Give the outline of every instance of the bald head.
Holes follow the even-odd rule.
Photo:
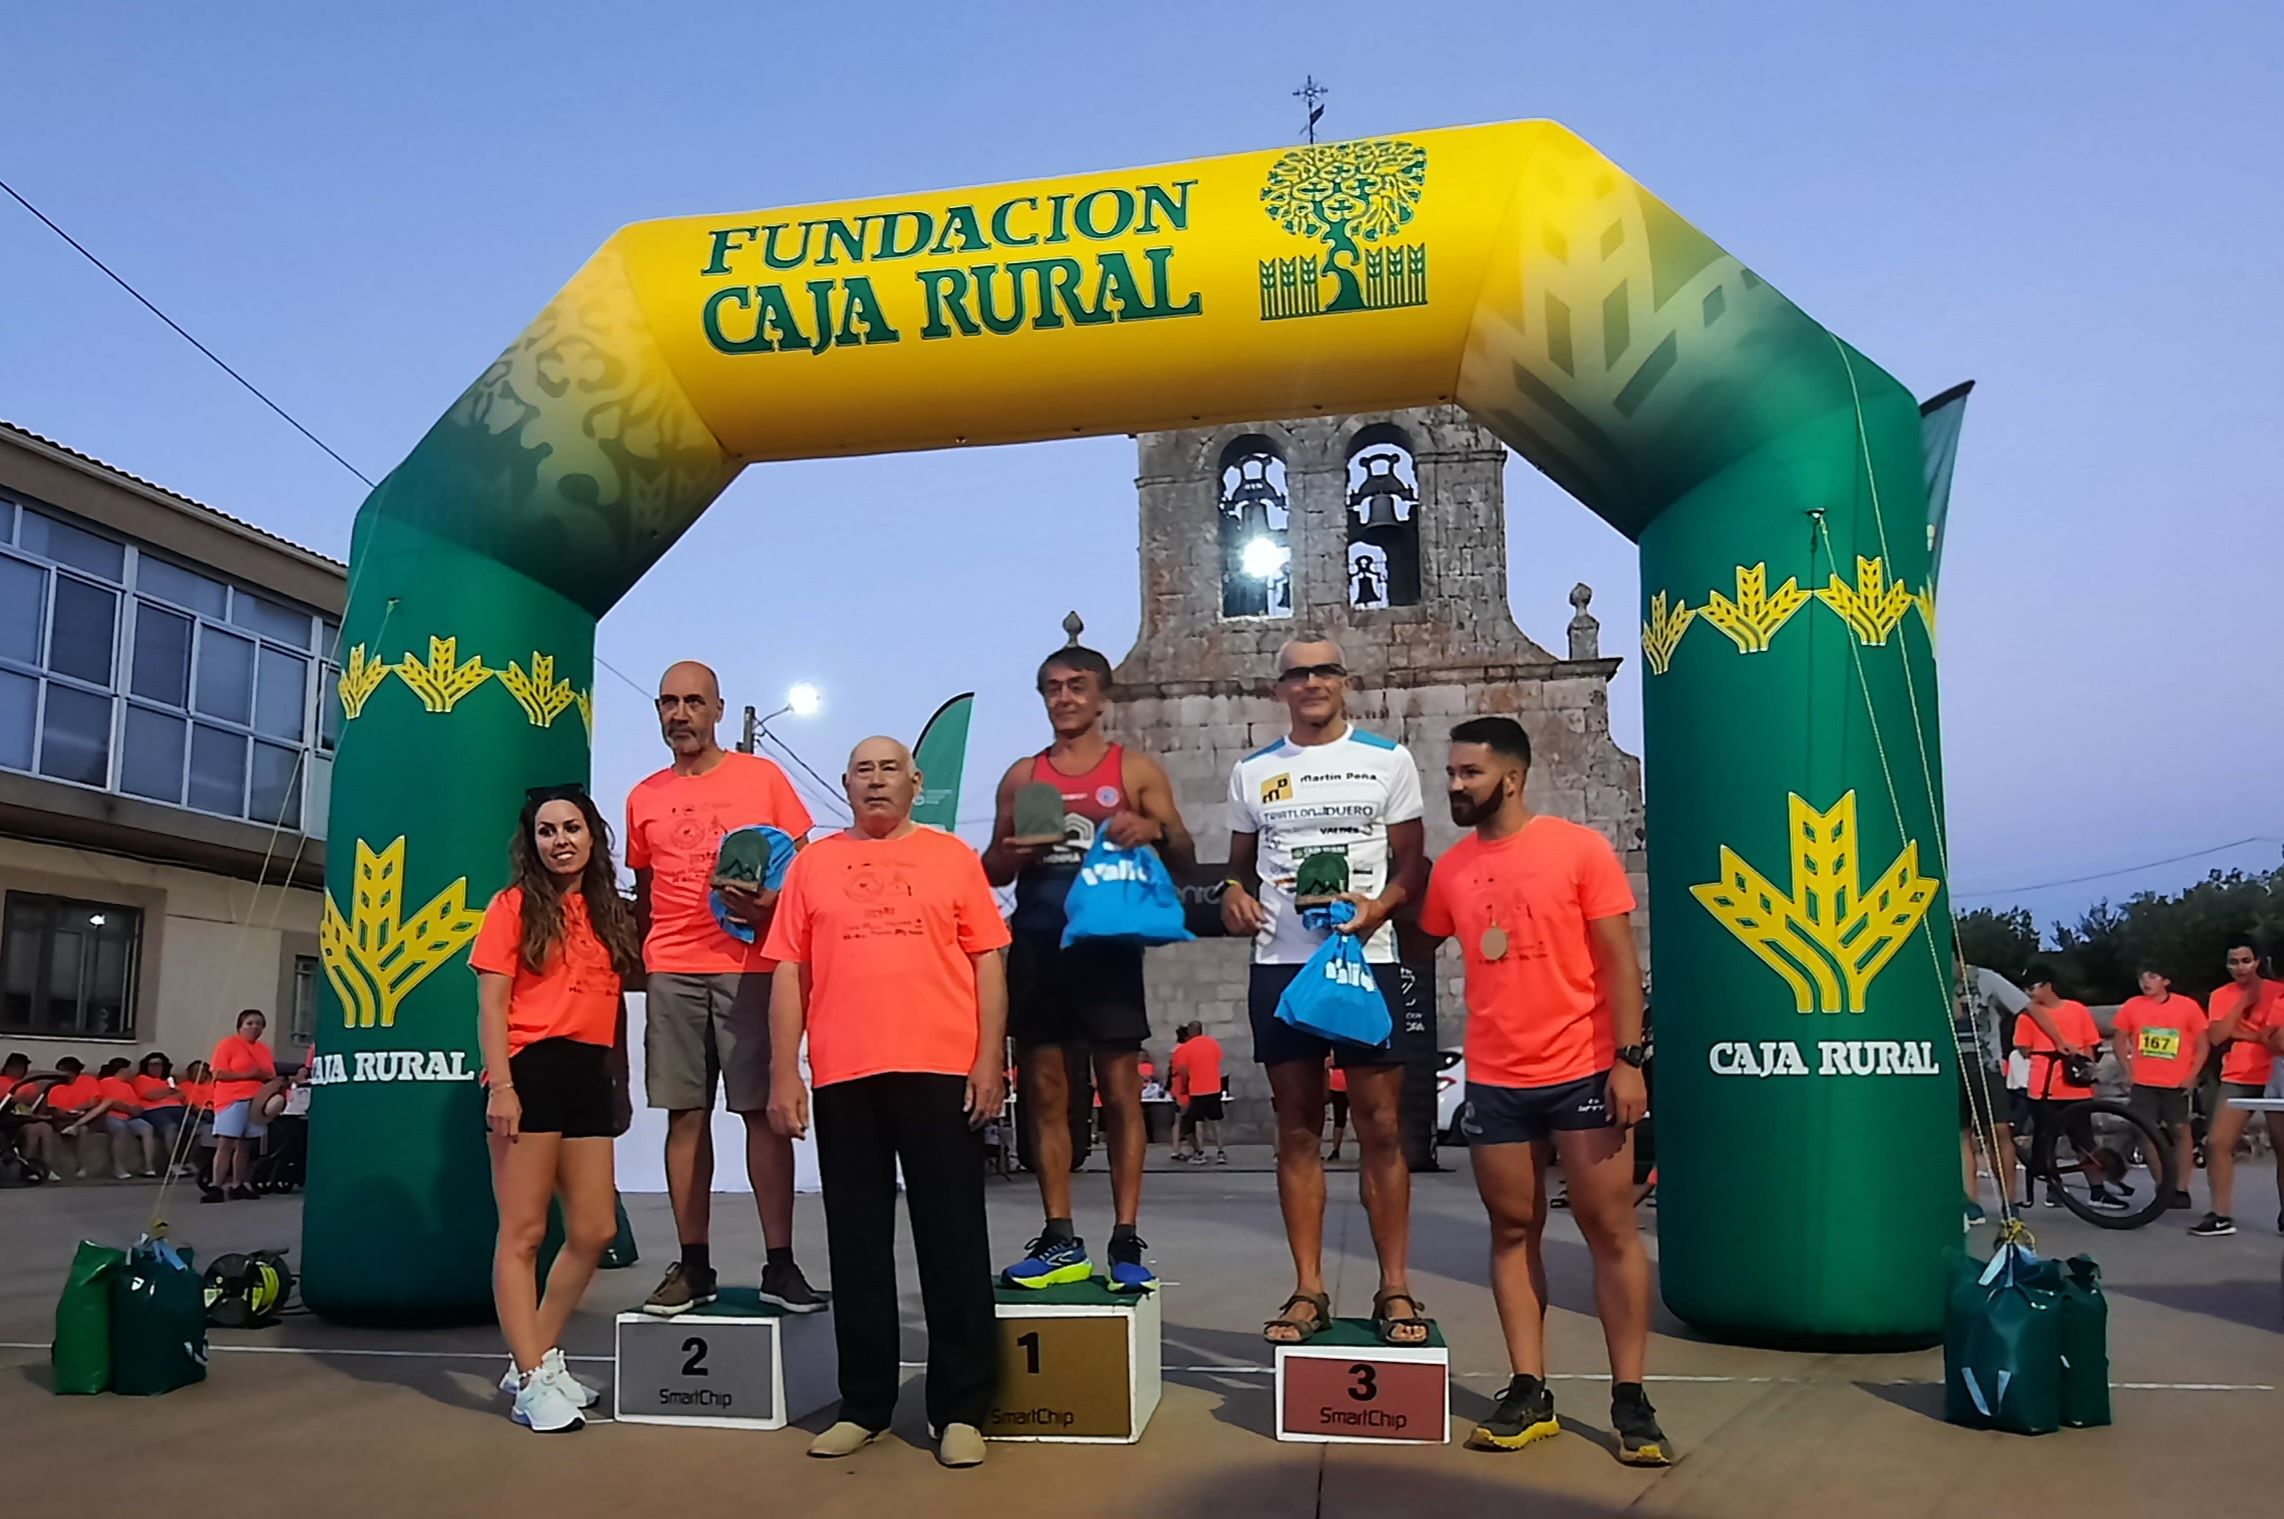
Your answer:
[[[660,679],[656,704],[662,736],[675,755],[676,769],[708,768],[720,751],[715,733],[724,711],[717,676],[707,665],[694,661],[680,661],[670,666]]]
[[[859,831],[878,838],[905,827],[922,781],[908,746],[893,737],[876,736],[861,740],[851,752],[844,780],[845,794]]]

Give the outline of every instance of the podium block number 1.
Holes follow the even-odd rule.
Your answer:
[[[1131,1431],[1130,1379],[1128,1333],[1124,1319],[1114,1314],[1079,1317],[1002,1317],[1000,1392],[986,1434],[1127,1439]]]

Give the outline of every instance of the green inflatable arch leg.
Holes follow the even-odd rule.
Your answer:
[[[1940,1333],[1942,1259],[1960,1227],[1930,597],[1918,411],[1905,391],[1586,144],[1555,124],[1524,121],[890,200],[637,224],[615,235],[366,501],[353,548],[323,943],[328,984],[303,1254],[305,1299],[330,1318],[428,1323],[488,1315],[492,1228],[465,947],[504,871],[504,835],[527,787],[587,775],[595,624],[746,463],[1457,402],[1641,547],[1664,1291],[1675,1312],[1715,1335],[1777,1344],[1929,1343]]]

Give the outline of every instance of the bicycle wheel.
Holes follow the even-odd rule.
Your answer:
[[[2037,1134],[2037,1168],[2050,1193],[2078,1217],[2105,1229],[2130,1229],[2145,1226],[2165,1210],[2170,1191],[2177,1183],[2171,1150],[2156,1127],[2124,1105],[2098,1098],[2070,1102]],[[2140,1156],[2157,1156],[2160,1174],[2153,1179]]]

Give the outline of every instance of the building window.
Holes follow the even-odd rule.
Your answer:
[[[338,635],[331,621],[17,502],[0,499],[0,570],[0,766],[262,824],[300,830],[316,787],[317,750],[332,748],[320,691],[332,672],[321,661]]]
[[[32,1035],[128,1040],[135,1037],[134,1007],[142,924],[142,911],[133,907],[11,891],[0,914],[0,1031]]]
[[[1360,611],[1418,604],[1420,597],[1419,506],[1416,465],[1408,435],[1393,424],[1381,423],[1362,428],[1350,442],[1347,458],[1347,573],[1349,605]]]
[[[313,1044],[317,1015],[320,962],[317,956],[296,955],[294,959],[290,1024],[292,1042],[304,1046]]]
[[[1224,617],[1291,617],[1291,563],[1289,495],[1285,461],[1269,438],[1248,434],[1233,441],[1223,450],[1218,470],[1219,534],[1222,560],[1223,612]]]

